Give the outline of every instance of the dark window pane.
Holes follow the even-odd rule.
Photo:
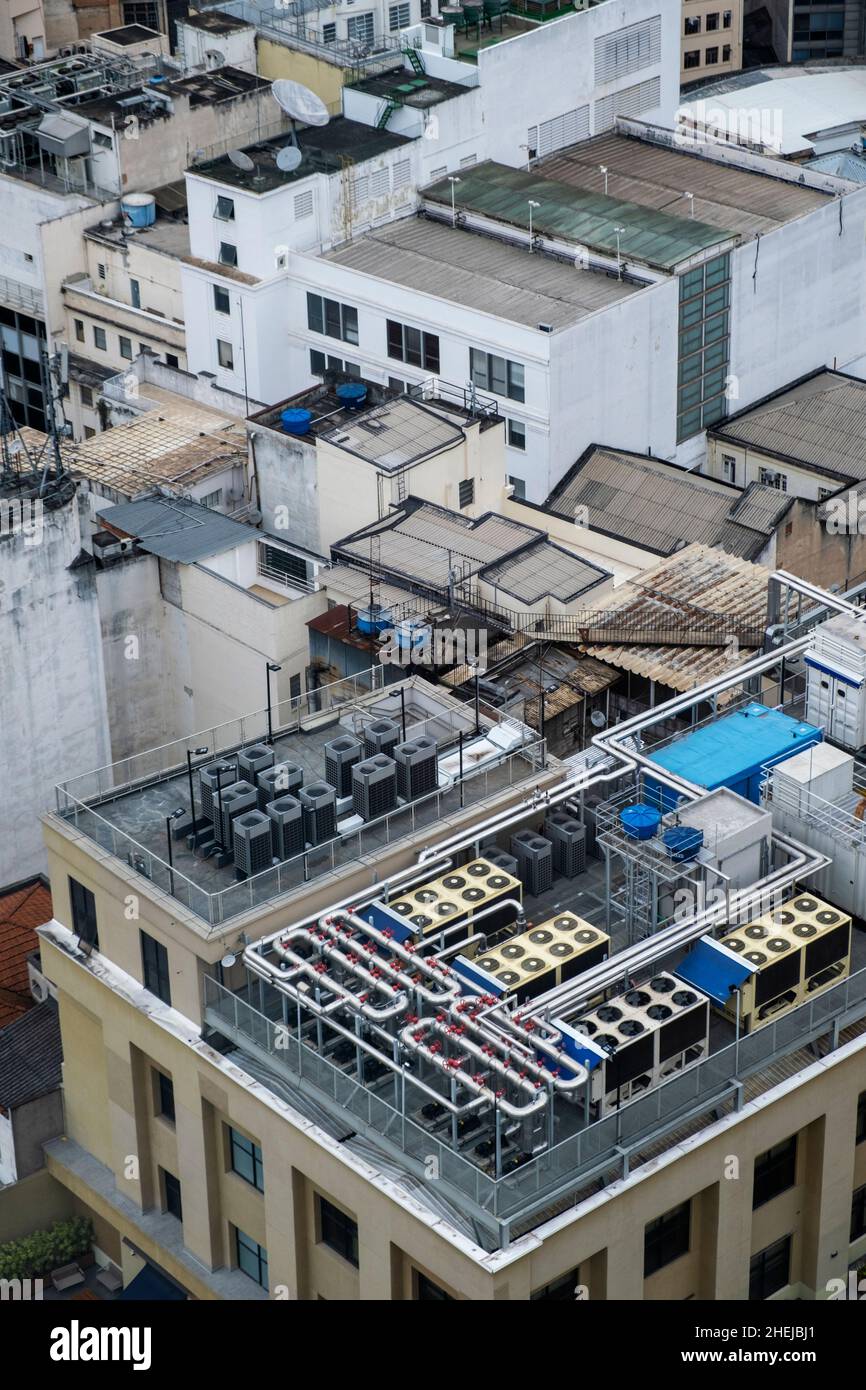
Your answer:
[[[167,1004],[171,1004],[168,958],[166,948],[142,930],[140,933],[144,982],[146,988]]]
[[[161,1117],[174,1124],[176,1118],[174,1093],[172,1080],[161,1072],[157,1072],[158,1085],[159,1111]]]
[[[396,321],[388,320],[386,325],[387,333],[387,351],[389,356],[403,361],[403,352],[402,325]]]
[[[690,1202],[685,1202],[645,1226],[644,1278],[646,1278],[688,1252],[690,1245]]]
[[[349,1216],[322,1197],[319,1197],[320,1233],[321,1242],[339,1254],[355,1267],[359,1266],[358,1249],[358,1224]]]
[[[794,1135],[760,1155],[755,1161],[753,1196],[753,1209],[758,1208],[776,1196],[794,1186],[796,1178],[797,1136]]]
[[[162,1170],[165,1201],[165,1210],[182,1221],[181,1185],[178,1178],[166,1170]]]
[[[762,1301],[770,1297],[789,1283],[791,1236],[787,1236],[752,1257],[750,1265],[749,1301]]]
[[[99,944],[95,900],[94,894],[80,883],[69,877],[73,933],[83,941],[98,950]]]
[[[313,331],[320,333],[324,332],[323,310],[321,297],[308,293],[307,298],[308,328]]]

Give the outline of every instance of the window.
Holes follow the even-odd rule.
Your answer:
[[[700,67],[700,50],[691,50],[685,52],[683,56],[683,65],[684,69],[690,69]]]
[[[762,1301],[768,1298],[774,1293],[787,1286],[789,1279],[791,1236],[786,1236],[752,1257],[750,1262],[749,1301]]]
[[[717,12],[706,14],[706,28],[707,32],[716,31],[719,27],[719,13]]]
[[[347,38],[361,43],[372,43],[374,39],[374,16],[372,12],[359,15],[349,16],[347,23]]]
[[[406,394],[409,385],[404,381],[389,375],[387,384],[389,391],[393,391],[402,394]]]
[[[723,29],[730,29],[732,25],[732,11],[728,10],[723,12]]]
[[[224,242],[220,242],[219,255],[219,263],[225,265],[233,267],[237,267],[238,263],[237,252],[237,247],[233,244]]]
[[[158,0],[125,0],[123,7],[123,25],[141,25],[160,33]]]
[[[312,331],[357,345],[359,340],[357,310],[350,306],[345,306],[335,301],[308,293],[307,302],[308,326]]]
[[[726,412],[729,352],[729,334],[730,256],[724,255],[705,262],[680,276],[679,341],[678,356],[677,439],[681,442],[722,418]]]
[[[235,220],[235,209],[233,199],[222,195],[217,197],[214,215],[217,219],[225,221],[231,221]]]
[[[215,284],[213,287],[213,295],[214,307],[217,312],[224,314],[231,314],[231,308],[229,292],[224,288]]]
[[[702,21],[700,16],[686,16],[684,24],[684,33],[688,36],[698,34],[701,32]]]
[[[719,51],[718,47],[714,46],[712,47],[708,47],[705,51],[705,61],[707,65],[718,65]]]
[[[470,373],[473,383],[482,389],[520,401],[525,401],[524,378],[524,367],[520,364],[514,363],[503,358],[471,347],[470,352]]]
[[[358,1225],[352,1218],[324,1198],[319,1195],[318,1202],[320,1241],[357,1268],[359,1264],[358,1247]]]
[[[295,700],[300,699],[302,693],[301,680],[301,675],[297,673],[290,676],[289,689],[289,695],[291,700]]]
[[[107,340],[105,330],[97,326],[93,326],[93,333],[94,346],[98,349],[104,351],[107,349]]]
[[[322,34],[322,39],[323,43],[328,44],[335,43],[337,35],[336,23],[327,23],[323,25]]]
[[[415,1296],[418,1301],[455,1301],[452,1296],[422,1273],[416,1269],[415,1274]]]
[[[852,1203],[850,1241],[854,1242],[866,1234],[866,1186],[862,1186],[854,1192]]]
[[[834,489],[829,488],[819,487],[818,490],[818,501],[820,502],[827,499],[833,495]]]
[[[722,475],[724,481],[734,484],[736,480],[736,460],[735,456],[724,454],[722,457]]]
[[[91,134],[93,144],[100,148],[113,149],[113,142],[111,136],[104,132],[92,128]]]
[[[420,11],[420,18],[423,20],[431,17],[431,0],[421,0]]]
[[[264,1185],[262,1152],[260,1146],[229,1126],[229,1137],[231,1170],[260,1191],[264,1193]]]
[[[94,893],[70,876],[69,881],[73,932],[82,941],[98,950],[99,944],[95,900]]]
[[[866,1141],[866,1090],[859,1095],[857,1106],[857,1112],[855,1138],[855,1143],[859,1144]]]
[[[756,1158],[754,1167],[753,1210],[757,1208],[794,1186],[796,1178],[797,1136],[795,1135],[775,1146]]]
[[[644,1279],[688,1252],[690,1244],[690,1202],[687,1201],[646,1225],[644,1247]]]
[[[236,1242],[236,1256],[238,1267],[264,1289],[268,1290],[268,1259],[267,1250],[259,1245],[238,1228],[235,1228]]]
[[[326,355],[320,351],[310,349],[310,361],[311,373],[315,375],[324,376],[327,371],[340,373],[349,377],[360,378],[360,364],[351,361],[340,359],[334,356]]]
[[[722,49],[722,61],[726,63],[731,61],[732,49],[730,44],[725,44]]]
[[[218,489],[205,495],[199,499],[199,504],[210,509],[215,509],[221,506],[223,498],[223,494],[222,489]]]
[[[165,362],[168,367],[175,369],[179,369],[179,359],[176,354],[165,353]]]
[[[759,468],[759,482],[763,484],[777,489],[783,492],[787,492],[787,478],[784,473],[764,467]]]
[[[524,451],[526,448],[526,432],[524,423],[520,421],[509,419],[507,422],[507,442],[510,447]]]
[[[167,948],[143,931],[140,931],[144,987],[169,1006],[171,1003]]]
[[[161,1117],[171,1124],[175,1124],[176,1118],[174,1093],[172,1080],[162,1072],[156,1071],[157,1086],[158,1112]]]
[[[140,282],[136,279],[130,278],[130,301],[133,308],[140,309],[141,305]]]
[[[97,431],[92,427],[88,426],[84,426],[84,436],[85,440],[89,439],[94,437]]]
[[[217,339],[217,353],[219,366],[227,370],[233,370],[234,365],[233,358],[233,349],[231,344],[224,340]]]
[[[181,1184],[178,1178],[166,1170],[161,1169],[164,1200],[164,1210],[182,1222]]]
[[[387,320],[387,351],[389,357],[398,359],[408,364],[424,368],[437,374],[440,369],[439,342],[438,336],[392,320]]]
[[[82,405],[92,407],[93,405],[93,389],[87,386],[81,385],[79,387],[79,394]]]
[[[516,501],[525,499],[526,493],[526,487],[525,480],[517,476],[507,475],[507,481],[513,488],[513,497]]]
[[[458,489],[459,506],[461,509],[471,505],[474,501],[474,478],[460,481]]]
[[[389,8],[389,28],[391,32],[395,32],[401,29],[408,27],[410,23],[410,5],[407,3],[400,3]]]
[[[74,325],[75,339],[80,342],[85,342],[85,329],[83,321],[77,318],[73,320]]]
[[[529,1301],[574,1301],[578,1282],[578,1271],[575,1269],[554,1280],[547,1285],[531,1293]]]
[[[133,355],[132,344],[131,340],[127,337],[123,335],[119,335],[119,348],[121,357],[128,360],[132,360]]]

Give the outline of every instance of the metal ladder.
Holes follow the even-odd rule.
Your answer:
[[[423,61],[417,49],[411,46],[402,50],[404,56],[408,58],[411,66],[417,75],[425,75],[426,71]]]

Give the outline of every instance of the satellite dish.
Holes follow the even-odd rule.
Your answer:
[[[207,49],[204,55],[209,68],[216,68],[225,65],[225,55],[220,49]]]
[[[301,150],[296,145],[289,145],[282,148],[277,152],[275,161],[277,168],[284,172],[289,173],[298,168],[303,158]]]
[[[220,960],[220,966],[225,970],[232,968],[236,962],[236,956],[230,951]]]
[[[231,163],[240,170],[246,172],[250,172],[255,169],[255,165],[252,159],[242,151],[238,150],[229,150],[227,156]]]
[[[601,729],[604,728],[607,722],[605,714],[601,710],[597,709],[590,714],[590,721],[594,727]]]
[[[323,126],[328,124],[330,117],[324,102],[310,89],[295,81],[281,78],[272,83],[271,92],[274,99],[281,108],[291,119],[300,121],[313,126]]]

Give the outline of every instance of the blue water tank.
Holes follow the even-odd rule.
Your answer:
[[[122,197],[120,206],[122,214],[127,217],[134,227],[140,228],[152,225],[156,219],[156,203],[153,195],[146,193],[132,193]]]
[[[665,830],[662,837],[668,854],[671,859],[678,862],[695,858],[703,844],[704,834],[702,830],[687,826],[674,826]]]
[[[360,409],[366,400],[368,389],[365,384],[358,382],[352,382],[339,385],[336,389],[336,396],[347,409]]]
[[[660,814],[654,807],[641,803],[624,808],[620,814],[620,821],[626,833],[633,838],[640,840],[651,839],[657,832],[661,818]]]
[[[283,411],[280,417],[283,431],[296,436],[308,434],[312,417],[312,412],[306,409],[290,408]]]
[[[393,621],[390,610],[376,604],[357,610],[356,623],[358,631],[367,635],[377,635],[393,626]]]

